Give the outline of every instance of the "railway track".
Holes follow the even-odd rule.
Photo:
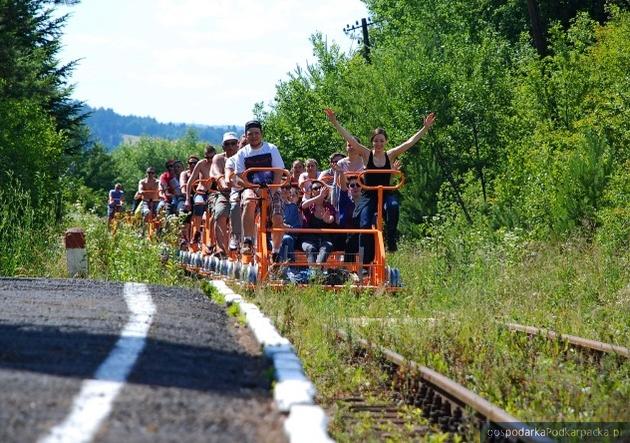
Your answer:
[[[393,387],[398,397],[404,404],[421,409],[424,416],[443,432],[461,435],[468,440],[476,431],[482,441],[547,442],[553,441],[545,437],[536,435],[535,431],[506,412],[456,382],[433,370],[406,359],[398,353],[359,337],[353,336],[342,330],[338,330],[334,332],[338,339],[348,343],[358,352],[373,354],[391,378]],[[363,409],[374,414],[378,423],[389,418],[392,426],[400,425],[398,409],[394,409],[392,404],[370,405]],[[361,398],[349,398],[358,406],[365,404]],[[418,428],[418,433],[425,430]]]
[[[621,358],[630,358],[630,349],[619,345],[602,342],[577,336],[557,332],[548,329],[514,323],[505,323],[499,322],[500,325],[515,333],[520,333],[525,334],[531,337],[535,336],[545,338],[549,340],[562,342],[573,348],[589,354],[600,355],[608,354],[615,355]],[[360,326],[364,326],[372,322],[379,323],[383,325],[398,324],[405,324],[416,325],[428,323],[433,324],[439,321],[439,319],[433,318],[408,318],[404,319],[392,318],[351,318],[351,323]]]
[[[585,352],[593,354],[612,354],[621,357],[630,358],[630,349],[625,347],[593,340],[571,335],[563,334],[550,330],[531,326],[527,326],[514,323],[507,323],[503,326],[516,333],[523,333],[532,336],[538,336],[546,338],[550,340],[556,340],[567,344],[572,347]]]

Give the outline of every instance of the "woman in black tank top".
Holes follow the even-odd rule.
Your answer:
[[[428,131],[434,123],[435,116],[432,112],[425,118],[423,127],[405,142],[393,148],[386,151],[387,135],[384,129],[380,128],[375,129],[371,137],[372,149],[367,148],[358,142],[351,133],[340,125],[333,110],[328,107],[325,112],[329,120],[347,142],[360,152],[367,170],[389,169],[399,156],[415,145]],[[363,228],[371,228],[374,223],[374,214],[376,213],[378,204],[376,191],[363,191],[360,199],[355,208],[353,216],[356,226]],[[396,196],[392,193],[386,193],[384,197],[385,219],[387,227],[387,242],[389,251],[394,251],[398,248],[396,243],[399,206]],[[374,240],[372,235],[365,236],[359,235],[358,244],[364,248],[364,263],[372,263],[374,256]],[[390,174],[367,174],[364,180],[368,186],[390,185]]]

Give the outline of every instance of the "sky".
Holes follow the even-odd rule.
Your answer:
[[[252,110],[255,103],[263,101],[267,106],[273,99],[277,82],[288,79],[288,73],[314,60],[310,36],[317,31],[323,32],[329,43],[336,42],[345,52],[357,50],[358,42],[343,34],[343,27],[367,16],[367,9],[360,0],[83,0],[74,6],[58,6],[59,13],[69,13],[62,39],[61,63],[79,60],[70,81],[75,86],[73,96],[93,107],[111,108],[119,114],[155,117],[158,121],[212,125],[234,124],[241,125],[253,117]]]

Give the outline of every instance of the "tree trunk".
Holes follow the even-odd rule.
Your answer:
[[[546,44],[540,20],[540,14],[538,4],[536,0],[527,0],[529,14],[532,34],[535,46],[539,55],[543,57],[546,53]]]

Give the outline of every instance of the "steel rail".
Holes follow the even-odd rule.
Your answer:
[[[512,331],[525,333],[532,336],[537,335],[546,337],[553,340],[557,339],[558,340],[567,342],[574,346],[592,351],[596,351],[602,353],[609,353],[618,355],[626,358],[630,358],[630,349],[625,347],[597,341],[576,336],[558,333],[554,331],[546,329],[512,323],[506,323],[505,326]]]
[[[407,368],[413,371],[419,377],[421,382],[432,385],[437,393],[453,404],[468,406],[485,419],[501,428],[512,431],[512,435],[520,435],[510,441],[545,443],[554,441],[542,436],[537,436],[535,430],[528,426],[498,407],[449,378],[431,369],[406,359],[401,355],[384,347],[355,336],[351,339],[349,334],[342,330],[335,330],[337,337],[348,342],[357,342],[363,349],[377,351],[389,362],[401,368]]]

